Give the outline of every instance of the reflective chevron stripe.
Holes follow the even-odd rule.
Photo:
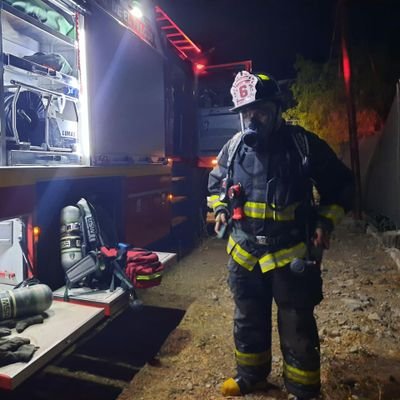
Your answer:
[[[258,353],[244,353],[240,352],[236,349],[235,352],[236,361],[238,365],[249,366],[258,366],[263,365],[268,363],[269,364],[271,360],[271,351],[269,351]]]
[[[235,242],[231,235],[228,240],[227,249],[227,253],[231,255],[235,262],[242,266],[250,271],[253,269],[258,260],[255,256],[243,249],[239,244]]]
[[[215,211],[217,207],[224,206],[222,207],[226,207],[228,206],[227,203],[221,202],[219,199],[219,195],[212,195],[207,197],[207,205]]]
[[[306,254],[306,246],[304,242],[302,242],[292,247],[280,250],[276,252],[267,254],[259,259],[244,249],[230,236],[228,241],[226,250],[237,263],[250,271],[252,271],[256,263],[259,261],[262,273],[267,272],[275,268],[282,267],[288,264],[295,258],[303,258]]]
[[[300,203],[295,203],[287,207],[283,210],[277,211],[275,206],[273,205],[270,206],[265,203],[255,202],[246,202],[244,205],[244,211],[245,215],[251,218],[266,219],[272,219],[278,221],[291,221],[295,219],[295,211],[299,204]]]
[[[319,215],[330,220],[335,226],[342,218],[343,220],[344,214],[344,210],[341,206],[334,204],[332,205],[319,207],[318,212]]]
[[[273,253],[266,254],[265,256],[261,257],[259,261],[262,272],[267,272],[275,268],[284,266],[291,262],[295,258],[303,258],[306,254],[306,246],[304,242],[302,242],[290,248],[283,249]]]
[[[264,203],[249,202],[245,202],[244,207],[244,211],[245,215],[252,218],[256,218],[263,219],[265,218],[266,210],[266,204]]]
[[[302,370],[294,367],[284,362],[284,376],[289,380],[298,384],[305,385],[316,385],[320,383],[320,369],[313,371]]]

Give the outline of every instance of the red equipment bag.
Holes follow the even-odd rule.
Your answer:
[[[164,265],[160,262],[157,254],[145,249],[135,248],[127,251],[127,264],[125,272],[136,288],[148,288],[158,286],[161,282]]]
[[[135,248],[127,250],[127,259],[125,269],[125,274],[133,284],[135,288],[148,288],[160,285],[164,269],[164,265],[160,262],[157,254],[147,249]],[[117,249],[113,248],[108,249],[103,247],[101,250],[103,254],[109,257],[115,257],[117,254]]]

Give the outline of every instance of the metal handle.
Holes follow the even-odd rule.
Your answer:
[[[73,97],[69,96],[68,96],[62,93],[48,89],[40,88],[34,85],[24,83],[19,81],[11,80],[10,81],[11,84],[16,86],[23,87],[30,90],[51,95],[58,97],[63,97],[68,100],[73,102],[77,102],[79,100]]]

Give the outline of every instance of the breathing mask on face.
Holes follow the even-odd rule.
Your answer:
[[[280,106],[272,102],[260,103],[256,108],[247,110],[240,113],[243,136],[243,142],[248,146],[252,148],[258,148],[263,145],[266,145],[274,133],[279,129],[281,122],[281,111]]]

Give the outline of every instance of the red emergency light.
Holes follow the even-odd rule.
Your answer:
[[[205,65],[205,64],[200,63],[196,63],[195,66],[196,71],[199,71],[197,72],[204,70],[206,66]]]
[[[343,43],[342,48],[342,54],[343,54],[342,58],[342,62],[344,79],[346,85],[346,89],[350,84],[351,74],[351,69],[349,55],[346,47]]]

